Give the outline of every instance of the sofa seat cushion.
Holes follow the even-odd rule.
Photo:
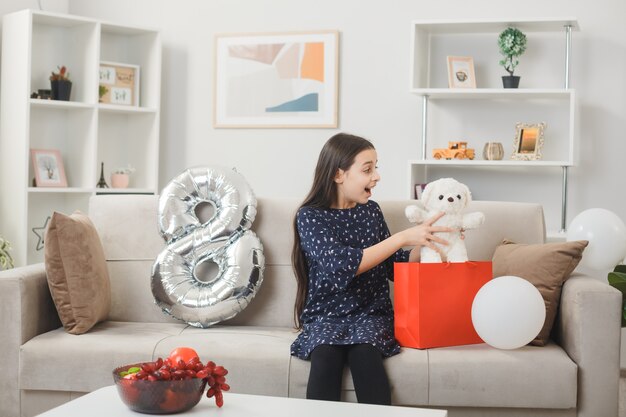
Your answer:
[[[206,329],[188,327],[179,335],[164,338],[158,343],[154,353],[154,358],[161,357],[166,358],[174,348],[181,346],[191,347],[196,351],[203,362],[210,360],[228,369],[227,381],[231,388],[232,392],[250,394],[279,396],[284,397],[288,396],[289,369],[291,360],[290,351],[290,346],[297,334],[293,329],[249,326],[214,326]]]
[[[575,408],[577,403],[577,366],[558,345],[550,341],[545,347],[527,346],[514,350],[501,350],[492,348],[485,344],[429,349],[429,405],[436,406],[507,407],[558,409]]]
[[[388,358],[383,361],[389,380],[392,392],[392,401],[393,405],[412,406],[423,406],[428,404],[428,350],[402,348],[400,354]],[[310,362],[293,357],[290,369],[289,397],[305,398],[310,366]],[[356,396],[354,392],[354,386],[349,368],[345,367],[342,385],[342,398],[351,401],[356,401]]]
[[[157,344],[161,340],[181,333],[187,325],[175,323],[142,323],[105,321],[98,324],[87,333],[80,335],[73,335],[66,332],[61,328],[42,334],[25,343],[21,348],[19,385],[22,390],[60,390],[82,392],[89,392],[101,387],[113,384],[112,370],[121,365],[152,360],[152,355]]]

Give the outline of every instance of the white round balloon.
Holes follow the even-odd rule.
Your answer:
[[[546,312],[545,304],[541,295],[534,285],[522,278],[514,276],[503,276],[494,279],[485,284],[478,292],[473,301],[471,314],[474,327],[479,336],[489,345],[501,349],[515,349],[526,345],[536,337],[544,325]]]
[[[626,226],[622,220],[614,213],[608,210],[600,208],[592,208],[584,211],[577,215],[571,222],[567,231],[566,241],[584,240],[588,240],[589,244],[583,253],[580,265],[597,270],[612,270],[614,266],[620,263],[626,256]]]

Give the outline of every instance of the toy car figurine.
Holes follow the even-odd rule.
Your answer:
[[[448,149],[432,149],[433,158],[438,160],[443,158],[448,159],[461,159],[459,160],[468,159],[473,160],[475,153],[474,149],[467,149],[467,142],[448,142]]]

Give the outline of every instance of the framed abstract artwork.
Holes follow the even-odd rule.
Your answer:
[[[215,35],[214,128],[333,128],[337,126],[338,56],[338,31],[332,31],[253,34],[227,34]]]

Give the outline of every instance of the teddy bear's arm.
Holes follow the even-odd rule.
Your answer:
[[[413,223],[421,223],[427,219],[427,211],[420,205],[410,205],[405,208],[405,214],[408,220]]]
[[[478,227],[483,224],[485,218],[483,212],[474,212],[463,215],[462,226],[463,229],[473,229]]]

